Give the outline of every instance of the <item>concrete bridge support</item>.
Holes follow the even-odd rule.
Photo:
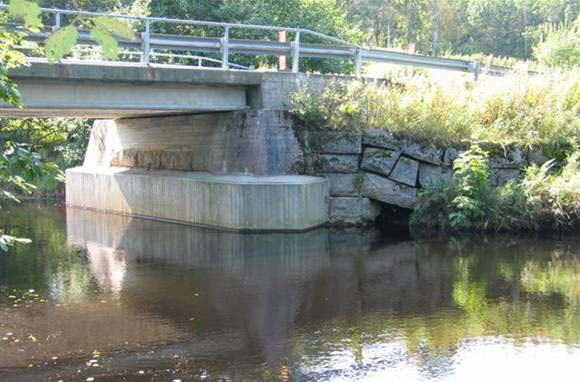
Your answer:
[[[67,171],[67,205],[159,220],[244,231],[300,231],[323,225],[328,221],[328,181],[322,178],[296,175],[303,161],[303,153],[285,108],[291,83],[267,83],[249,90],[247,97],[251,106],[244,110],[221,112],[97,120],[94,124],[84,165]]]
[[[323,86],[331,77],[285,73],[209,70],[149,65],[62,64],[57,66],[36,62],[29,66],[11,71],[10,75],[20,86],[25,109],[18,109],[0,102],[0,115],[18,117],[90,117],[98,119],[94,126],[84,166],[67,171],[67,201],[68,205],[164,220],[239,230],[304,230],[324,224],[327,220],[328,187],[326,179],[298,175],[303,161],[303,152],[287,114],[291,93],[304,85]]]

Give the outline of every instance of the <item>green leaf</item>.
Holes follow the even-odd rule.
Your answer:
[[[135,33],[132,28],[123,22],[117,19],[105,16],[99,16],[92,19],[97,27],[107,31],[111,34],[115,35],[129,39],[135,39],[136,37]]]
[[[9,15],[16,18],[21,17],[24,21],[27,27],[38,28],[42,26],[41,13],[41,9],[38,4],[34,1],[24,0],[10,0],[9,5]]]
[[[93,39],[101,45],[103,52],[104,56],[110,59],[116,59],[119,54],[119,47],[117,42],[112,35],[108,30],[104,29],[97,25],[95,25],[90,34]]]
[[[67,26],[59,29],[47,39],[44,48],[46,56],[49,62],[57,62],[69,53],[77,43],[78,36],[78,32],[76,27],[72,25]]]

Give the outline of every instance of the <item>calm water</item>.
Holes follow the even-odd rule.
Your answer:
[[[558,241],[505,238],[395,242],[372,232],[344,232],[321,230],[300,234],[240,235],[69,209],[30,206],[3,213],[0,222],[10,233],[33,238],[34,243],[0,255],[0,382],[17,381],[198,381],[580,381],[580,240],[568,239]]]

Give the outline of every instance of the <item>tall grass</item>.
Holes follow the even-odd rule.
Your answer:
[[[418,76],[400,82],[387,84],[376,82],[335,83],[320,93],[307,89],[294,95],[292,110],[298,122],[308,129],[358,129],[371,128],[387,130],[397,136],[407,137],[427,144],[439,146],[462,145],[467,141],[504,145],[518,144],[541,147],[552,153],[560,153],[580,141],[580,74],[570,71],[536,75],[517,74],[501,77],[486,77],[476,82],[460,77],[450,77],[429,78]]]

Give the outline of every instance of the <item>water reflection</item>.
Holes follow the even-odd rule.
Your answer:
[[[33,247],[22,247],[0,258],[0,333],[11,332],[23,341],[0,341],[0,379],[14,381],[56,377],[78,378],[106,376],[116,380],[144,375],[155,380],[189,379],[230,380],[453,380],[502,379],[510,373],[510,365],[520,368],[512,378],[538,380],[545,368],[553,375],[580,372],[580,273],[578,269],[580,246],[574,240],[554,241],[511,239],[391,242],[374,231],[335,231],[323,229],[301,234],[242,235],[141,220],[74,209],[63,210],[43,209],[13,211],[11,225],[35,238]],[[49,302],[14,305],[9,295],[33,288]],[[85,365],[95,349],[103,354],[97,367]],[[30,333],[37,341],[26,340]]]

